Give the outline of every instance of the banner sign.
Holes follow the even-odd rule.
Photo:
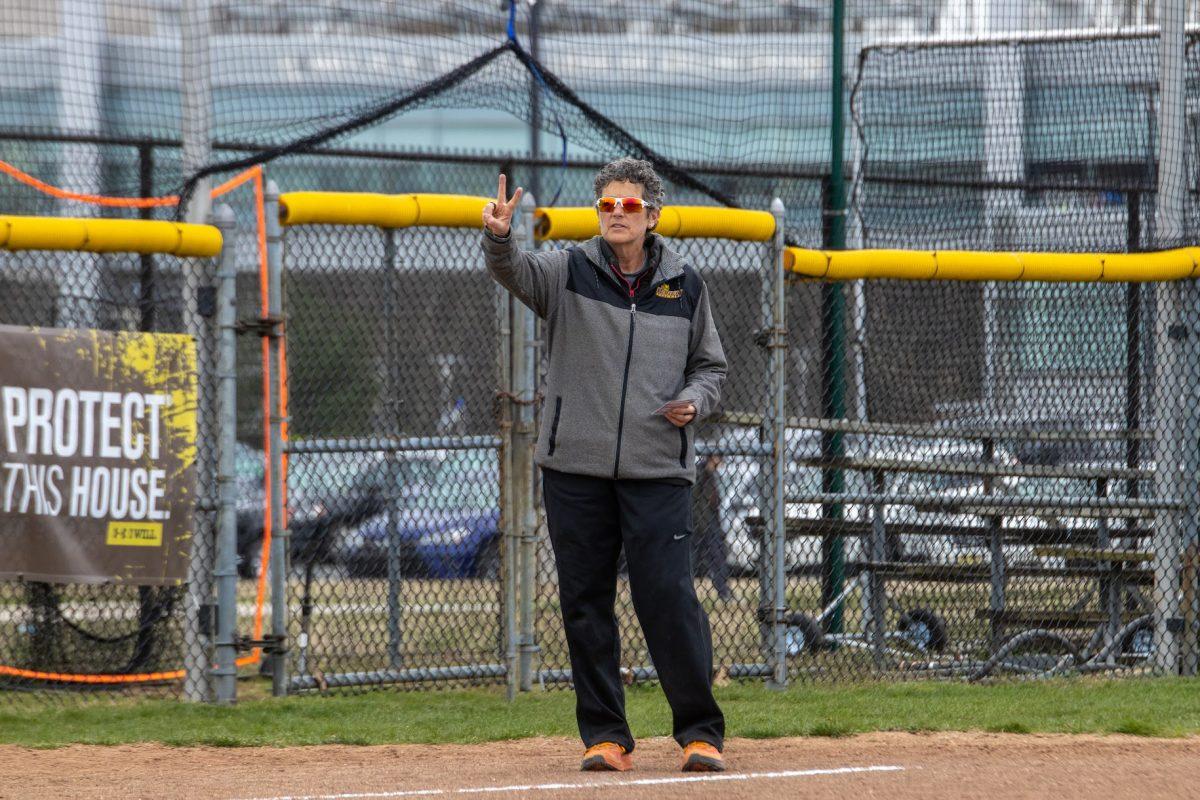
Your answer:
[[[0,326],[0,578],[56,582],[117,582],[138,585],[174,585],[186,580],[195,502],[196,406],[196,353],[191,337],[183,335]]]

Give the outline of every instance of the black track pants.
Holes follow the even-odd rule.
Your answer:
[[[654,664],[673,714],[673,736],[681,745],[701,740],[723,748],[724,719],[711,691],[712,651],[709,621],[695,594],[691,561],[691,487],[655,480],[610,480],[543,469],[543,492],[550,536],[556,559],[560,598],[577,700],[577,721],[585,747],[611,740],[632,751],[634,742],[625,717],[623,684],[619,673],[620,645],[614,610],[619,554],[624,545],[633,602]]]

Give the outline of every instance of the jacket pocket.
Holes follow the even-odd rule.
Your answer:
[[[556,439],[560,420],[562,404],[562,396],[556,396],[554,416],[553,416],[549,438],[547,455],[553,455],[556,447]]]
[[[686,426],[679,427],[680,442],[679,463],[680,467],[686,468],[686,461],[688,449],[687,433]]]

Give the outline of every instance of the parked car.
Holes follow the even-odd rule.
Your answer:
[[[289,457],[286,490],[290,536],[290,556],[293,564],[328,561],[332,533],[342,526],[356,524],[381,510],[377,495],[364,489],[359,479],[361,474],[382,460],[382,455],[375,452],[296,453]],[[261,571],[266,490],[264,485],[265,467],[262,451],[239,443],[235,458],[238,491],[237,534],[239,573],[242,577],[256,577]]]
[[[758,574],[761,556],[761,537],[747,519],[762,516],[762,488],[760,484],[760,469],[766,460],[761,456],[725,455],[716,474],[722,502],[720,515],[726,538],[727,560],[732,574],[744,576]],[[818,457],[821,451],[821,433],[811,430],[789,429],[786,434],[786,449],[790,459],[785,474],[785,496],[794,497],[821,493],[821,470],[799,462]],[[819,568],[821,561],[821,538],[793,535],[785,544],[785,569],[791,573],[810,572]],[[740,449],[758,442],[758,430],[753,428],[724,429],[714,440],[698,443],[697,448]],[[820,519],[823,510],[821,503],[785,502],[785,516],[790,518]],[[844,473],[847,493],[858,493],[864,490],[860,473],[848,471]],[[858,539],[845,539],[844,550],[847,560],[860,558]],[[855,519],[861,512],[857,506],[843,507],[843,519]],[[848,436],[844,444],[846,454],[853,454],[855,442]]]
[[[986,518],[949,511],[916,510],[912,505],[885,505],[884,526],[919,526],[948,525],[979,529],[979,536],[937,536],[925,533],[889,536],[888,559],[944,564],[976,562],[989,558]],[[748,575],[757,573],[762,542],[745,520],[761,516],[759,480],[760,458],[732,456],[723,459],[718,478],[722,494],[722,519],[725,526],[729,565],[736,574]],[[942,472],[889,472],[885,473],[885,494],[929,495],[932,504],[941,498],[950,501],[986,500],[982,476]],[[868,449],[848,437],[844,451],[848,457],[939,464],[978,463],[983,460],[978,446],[954,440],[927,440],[908,448],[874,446]],[[788,449],[791,459],[785,474],[785,494],[791,498],[821,494],[821,469],[797,462],[819,455],[819,437],[789,439]],[[790,572],[816,571],[822,563],[821,538],[816,536],[789,536],[785,548],[786,569]],[[844,470],[844,493],[850,498],[872,493],[866,477],[861,470]],[[847,562],[867,560],[871,545],[867,537],[845,537],[842,551]],[[820,519],[824,510],[821,503],[786,502],[785,514],[789,519]],[[992,492],[1007,497],[1026,493],[1022,477],[1002,476],[993,479]],[[1031,546],[1006,544],[1008,563],[1032,563],[1037,559]],[[849,502],[842,507],[841,518],[847,520],[871,520],[870,507]],[[1007,517],[1008,525],[1043,528],[1055,522],[1045,517]],[[997,447],[994,458],[998,464],[1017,465],[1016,456]]]
[[[490,449],[408,451],[391,460],[386,460],[360,476],[360,483],[378,498],[382,511],[354,525],[340,526],[332,538],[330,558],[343,566],[350,577],[387,577],[389,554],[394,558],[400,575],[439,578],[498,578],[500,569],[499,474],[496,452]]]
[[[745,576],[757,574],[761,557],[761,537],[748,522],[748,518],[762,516],[759,482],[760,460],[749,457],[725,457],[718,475],[718,484],[722,493],[722,519],[725,527],[728,561],[732,573]],[[789,536],[785,544],[785,569],[791,573],[810,572],[821,567],[821,538],[813,536]],[[821,493],[821,470],[792,461],[785,471],[785,498]],[[824,510],[821,503],[785,502],[785,518],[820,519]],[[855,537],[844,539],[843,551],[847,560],[858,560],[862,553],[862,543]],[[845,477],[847,491],[860,492],[859,480],[853,472],[846,472]],[[842,509],[842,519],[858,519],[862,513],[860,507],[848,505]]]
[[[975,514],[967,514],[952,510],[941,511],[919,510],[910,505],[888,505],[884,512],[885,525],[903,525],[910,527],[950,526],[978,530],[978,534],[957,535],[905,534],[899,537],[901,550],[907,560],[946,565],[986,562],[990,560],[988,518]],[[951,503],[988,502],[983,476],[948,472],[901,472],[888,474],[888,493],[930,496],[932,504],[942,500]],[[927,440],[916,446],[902,450],[872,451],[872,457],[946,466],[983,463],[983,457],[979,445],[965,442]],[[1017,476],[997,476],[992,479],[991,496],[1010,497],[1021,494],[1024,478]],[[1034,564],[1038,559],[1030,545],[1004,544],[1006,561],[1010,564]],[[1005,516],[1006,526],[1029,528],[1048,527],[1048,520],[1035,516]],[[1001,466],[1015,466],[1020,462],[1010,451],[997,446],[992,461]]]

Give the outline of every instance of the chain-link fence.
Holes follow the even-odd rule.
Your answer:
[[[687,239],[672,242],[704,275],[731,366],[720,415],[698,431],[694,556],[698,592],[712,622],[717,676],[833,679],[1148,671],[1195,663],[1194,570],[1186,552],[1189,499],[1164,487],[1152,456],[1162,349],[1171,340],[1154,298],[1191,284],[952,283],[938,282],[793,283],[779,300],[787,316],[774,323],[769,244]],[[433,458],[449,473],[401,476],[415,528],[425,524],[426,544],[457,558],[456,572],[430,581],[428,557],[401,551],[413,536],[384,509],[334,535],[369,550],[377,583],[353,578],[364,567],[331,550],[326,567],[296,580],[292,606],[308,646],[295,685],[508,677],[523,687],[565,685],[570,677],[538,487],[511,454],[528,445],[528,401],[537,395],[519,361],[543,360],[543,340],[513,301],[498,297],[478,265],[477,232],[322,229],[293,230],[296,245],[314,295],[361,298],[345,319],[318,300],[314,316],[366,350],[320,358],[312,382],[336,393],[338,413],[308,436],[339,441],[292,443],[293,452],[340,451],[355,476],[367,463],[386,471],[389,447],[441,449]],[[444,527],[433,510],[447,483],[489,508],[494,539]],[[622,570],[616,607],[626,680],[654,678]],[[501,583],[483,583],[473,561],[483,541],[498,541]],[[492,473],[467,462],[468,442],[503,444]],[[783,458],[773,458],[774,425],[786,415]],[[772,365],[772,342],[786,330],[779,379]],[[414,339],[394,361],[384,355],[395,336]],[[535,536],[525,520],[524,492],[534,493]],[[771,517],[776,475],[783,494],[781,523]],[[355,607],[339,599],[356,590],[375,600]],[[428,638],[431,629],[455,644],[438,652]],[[303,321],[289,291],[291,336]],[[365,453],[371,436],[393,441]],[[385,420],[404,408],[406,425]],[[386,264],[401,264],[388,284]],[[775,414],[774,386],[784,399]],[[1173,370],[1189,361],[1172,354]]]
[[[486,274],[477,267],[477,234],[445,228],[386,229],[363,226],[296,225],[289,228],[284,241],[290,413],[288,484],[292,571],[287,591],[291,613],[293,689],[376,682],[417,682],[440,678],[485,679],[505,675],[501,587],[501,443],[497,429],[497,393],[501,387],[499,294]]]
[[[697,431],[698,480],[694,493],[696,587],[712,623],[717,676],[832,679],[1194,669],[1196,608],[1192,486],[1171,490],[1158,463],[1187,465],[1186,412],[1167,401],[1188,396],[1188,323],[1166,301],[1192,284],[795,282],[784,293],[785,319],[773,322],[767,243],[679,239],[672,242],[703,275],[731,368],[719,416]],[[568,665],[537,481],[523,450],[541,418],[536,373],[544,352],[527,314],[482,269],[477,229],[300,226],[288,229],[283,259],[289,399],[289,563],[286,591],[288,690],[380,683],[420,686],[470,681],[567,686]],[[179,589],[6,584],[8,661],[32,672],[169,674],[179,662],[186,596]],[[102,330],[183,330],[183,263],[154,255],[151,281],[141,256],[78,254],[70,282],[44,253],[3,254],[7,324],[60,324],[81,314]],[[456,162],[363,154],[289,156],[271,174],[288,189],[359,184],[368,188],[469,191],[491,185],[501,169],[526,184],[535,173],[530,163],[478,156]],[[263,374],[259,335],[248,335],[238,349],[238,632],[254,630],[264,552]],[[262,317],[253,200],[235,194],[238,319]],[[539,165],[536,178],[564,203],[588,200],[593,164]],[[654,677],[621,577],[617,613],[628,680]],[[782,359],[786,460],[772,458],[773,338],[787,329]],[[1152,202],[1130,192],[1120,223],[1135,251]],[[92,682],[85,686],[179,693],[178,679],[126,684]],[[786,212],[789,228],[821,220],[804,202]],[[60,682],[9,677],[5,689],[60,688]],[[771,484],[781,474],[784,524],[773,523]],[[801,194],[820,198],[820,181],[811,180]],[[872,187],[859,210],[870,216]]]
[[[214,259],[116,252],[85,252],[89,239],[102,233],[88,228],[77,250],[54,250],[52,244],[11,241],[0,252],[1,324],[31,328],[166,333],[186,333],[195,340],[195,408],[176,408],[172,413],[195,414],[194,472],[194,517],[186,525],[187,578],[158,579],[134,566],[140,560],[129,555],[126,567],[107,578],[93,569],[91,578],[38,580],[33,572],[0,581],[0,688],[7,699],[72,699],[117,691],[138,696],[209,697],[211,647],[215,633],[212,600],[217,501],[217,355],[215,327],[217,264]],[[68,475],[42,455],[101,454],[89,437],[104,420],[95,418],[96,405],[71,406],[84,427],[77,438],[55,421],[55,448],[12,450],[5,472],[7,498],[30,494],[30,474],[45,475],[43,502],[5,502],[6,547],[12,547],[23,527],[39,525],[37,517],[63,515],[118,519],[143,519],[149,483],[138,483],[138,470],[104,466],[78,467]],[[67,401],[93,394],[118,372],[137,369],[121,345],[98,339],[76,355],[82,359],[94,346],[94,379],[59,393]],[[71,552],[55,555],[56,548],[96,551],[90,543],[46,540],[41,556],[51,565],[76,557]],[[161,378],[189,362],[167,362],[162,351],[147,344],[151,367]],[[6,429],[10,446],[20,429],[19,404],[6,405]],[[43,344],[47,377],[59,374],[69,366]],[[7,551],[5,572],[34,554]],[[178,475],[171,475],[170,491],[192,492]],[[155,249],[147,240],[131,244],[127,249]],[[4,224],[16,231],[21,218],[7,218]],[[75,508],[79,497],[87,497],[87,512]],[[113,462],[136,468],[138,462]]]
[[[810,379],[819,394],[789,406],[795,430],[812,437],[807,447],[789,454],[798,476],[788,483],[788,645],[792,674],[815,677],[871,675],[1038,676],[1100,672],[1112,674],[1196,669],[1195,538],[1196,489],[1187,438],[1195,423],[1183,403],[1200,365],[1189,343],[1194,286],[1190,280],[1140,283],[1056,282],[927,282],[876,280],[792,287],[797,309],[788,318],[813,325],[808,332],[792,323],[793,353],[806,342],[821,341],[821,366]],[[1163,272],[1163,255],[1107,256],[1106,268],[1149,277]],[[1064,277],[1081,264],[1059,256],[1053,266]],[[1183,272],[1190,273],[1193,256],[1177,252]]]

